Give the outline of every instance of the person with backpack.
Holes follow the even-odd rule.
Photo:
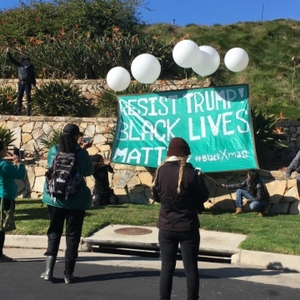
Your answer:
[[[20,62],[16,61],[11,55],[9,46],[6,50],[7,56],[7,57],[13,65],[14,64],[18,69],[18,76],[19,80],[18,84],[17,113],[19,116],[22,112],[22,101],[24,93],[25,92],[26,93],[27,103],[27,115],[30,116],[31,114],[31,92],[32,86],[36,86],[35,70],[30,58],[31,57],[25,56],[27,55],[22,55],[21,60]]]
[[[86,149],[91,146],[92,142],[82,143],[80,141],[81,147],[78,143],[82,134],[78,126],[74,124],[70,123],[65,125],[57,145],[51,147],[48,154],[48,165],[49,169],[46,176],[42,201],[47,205],[50,222],[49,227],[47,231],[48,243],[46,254],[47,255],[45,272],[40,275],[42,279],[49,281],[53,280],[53,273],[64,225],[66,222],[66,243],[65,260],[64,279],[65,283],[71,283],[75,280],[73,275],[78,254],[78,248],[80,241],[85,213],[86,210],[91,208],[92,200],[91,193],[83,177],[93,175],[94,171],[94,167]],[[75,171],[72,166],[74,163]],[[67,176],[68,172],[72,175]]]
[[[200,172],[187,162],[188,156],[191,154],[189,145],[185,140],[179,137],[174,137],[170,142],[167,153],[167,159],[157,168],[152,187],[153,197],[155,201],[161,203],[158,221],[159,234],[158,238],[159,242],[161,257],[161,265],[160,284],[159,288],[160,294],[159,300],[167,299],[171,299],[172,286],[173,276],[176,264],[179,243],[187,281],[187,299],[194,300],[199,299],[199,284],[198,259],[200,240],[199,224],[198,212],[202,210],[203,203],[208,200],[209,192]]]
[[[15,199],[18,192],[18,188],[15,179],[20,180],[26,178],[26,172],[25,167],[20,158],[20,157],[14,154],[13,157],[13,164],[3,159],[7,156],[7,147],[3,141],[0,141],[0,262],[9,262],[14,260],[3,253],[3,249],[5,240],[5,236],[6,232],[10,231],[15,229],[14,219],[15,203]]]
[[[102,155],[97,154],[90,157],[94,165],[95,169],[93,176],[95,180],[95,184],[93,190],[93,205],[94,207],[111,204],[118,204],[119,201],[113,190],[110,187],[109,179],[108,177],[108,173],[113,173],[113,169],[109,160],[108,159],[104,159]]]

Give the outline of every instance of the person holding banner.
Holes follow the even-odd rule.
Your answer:
[[[94,187],[92,191],[93,197],[93,205],[94,207],[106,205],[110,204],[114,204],[114,205],[119,203],[119,199],[114,193],[113,189],[110,188],[109,177],[108,173],[113,173],[114,171],[111,165],[111,163],[108,159],[104,159],[102,155],[96,154],[90,157],[95,168],[95,171],[93,175],[95,182]]]
[[[269,194],[267,189],[261,177],[260,176],[259,171],[255,169],[250,169],[247,174],[247,179],[240,183],[229,184],[227,185],[223,184],[220,186],[230,189],[237,189],[236,194],[236,212],[233,214],[237,215],[243,213],[243,209],[248,203],[251,210],[259,212],[258,216],[263,216],[266,208],[269,202]]]
[[[284,178],[287,179],[291,178],[292,173],[295,171],[298,173],[296,179],[298,195],[300,196],[300,151],[298,151],[296,155],[290,164],[285,170],[285,173]]]
[[[191,154],[189,146],[185,140],[179,137],[174,137],[170,142],[167,153],[167,158],[158,168],[152,185],[153,199],[161,204],[157,226],[159,229],[159,243],[161,256],[160,293],[160,300],[167,299],[171,299],[173,276],[176,264],[176,259],[178,250],[179,243],[187,281],[187,299],[194,300],[199,299],[199,286],[198,257],[200,241],[200,236],[199,229],[200,225],[198,215],[199,210],[201,211],[203,204],[209,198],[209,192],[200,172],[187,162],[188,156]]]

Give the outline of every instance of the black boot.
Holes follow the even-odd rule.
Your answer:
[[[76,261],[75,259],[73,260],[65,260],[65,264],[64,279],[65,283],[70,284],[68,283],[73,283],[74,279],[73,273],[74,271]]]
[[[41,274],[41,278],[47,281],[51,281],[53,278],[53,272],[56,260],[56,256],[47,256],[46,263],[46,268],[45,272]]]

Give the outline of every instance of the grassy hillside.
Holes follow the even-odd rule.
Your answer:
[[[174,41],[178,41],[184,37],[191,39],[199,45],[208,45],[213,47],[217,50],[221,57],[221,63],[217,72],[210,77],[215,85],[225,85],[243,83],[249,84],[250,98],[252,106],[256,105],[262,109],[279,116],[281,111],[284,116],[294,119],[300,118],[300,111],[298,102],[300,94],[300,65],[296,66],[291,60],[291,56],[300,56],[300,22],[291,20],[280,20],[275,21],[238,23],[224,26],[216,25],[210,27],[191,24],[185,27],[178,27],[167,24],[157,24],[150,26],[144,28],[144,32],[155,36],[160,39],[164,39],[168,42]],[[229,72],[224,64],[224,57],[227,51],[234,47],[240,47],[246,50],[250,59],[248,67],[244,71],[237,73]]]
[[[221,55],[221,65],[215,73],[209,76],[213,84],[219,86],[245,83],[249,85],[250,104],[277,116],[281,114],[291,119],[300,119],[300,111],[298,103],[300,94],[300,65],[296,66],[291,60],[292,56],[300,56],[300,21],[279,19],[274,21],[240,23],[227,25],[201,26],[193,24],[182,27],[165,24],[143,25],[134,13],[140,2],[139,0],[124,0],[109,1],[93,0],[89,1],[71,0],[63,1],[30,1],[13,10],[0,11],[0,50],[3,54],[0,58],[2,78],[10,78],[16,75],[16,70],[5,59],[5,48],[9,45],[14,56],[24,53],[33,58],[38,77],[55,79],[68,78],[76,79],[105,78],[109,70],[116,66],[122,66],[129,70],[133,59],[141,53],[151,53],[159,59],[162,67],[160,79],[180,79],[198,76],[199,80],[206,80],[193,72],[191,68],[183,69],[175,64],[172,57],[172,51],[177,42],[183,39],[191,39],[199,45],[208,45],[214,47]],[[229,71],[224,64],[224,56],[232,47],[240,47],[246,50],[250,59],[249,65],[244,71],[237,73]]]

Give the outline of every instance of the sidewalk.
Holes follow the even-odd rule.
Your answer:
[[[200,252],[222,253],[224,254],[235,253],[231,255],[231,264],[227,263],[214,263],[199,261],[199,270],[202,278],[224,278],[240,280],[264,284],[268,284],[299,289],[300,275],[300,257],[296,256],[252,251],[247,251],[238,249],[239,244],[247,237],[244,235],[200,230],[201,237]],[[144,246],[149,246],[154,249],[158,247],[157,240],[157,235],[158,231],[156,227],[140,227],[121,225],[115,225],[103,228],[90,237],[82,239],[82,243],[79,254],[78,263],[111,266],[151,269],[160,270],[161,261],[159,257],[142,257],[134,255],[121,255],[109,253],[93,252],[86,251],[88,247],[96,245]],[[17,261],[32,262],[45,260],[44,254],[47,244],[47,236],[26,236],[6,235],[4,253]],[[57,259],[58,263],[64,263],[65,238],[63,237],[60,244],[60,250]],[[182,261],[178,260],[176,269],[183,269]]]

